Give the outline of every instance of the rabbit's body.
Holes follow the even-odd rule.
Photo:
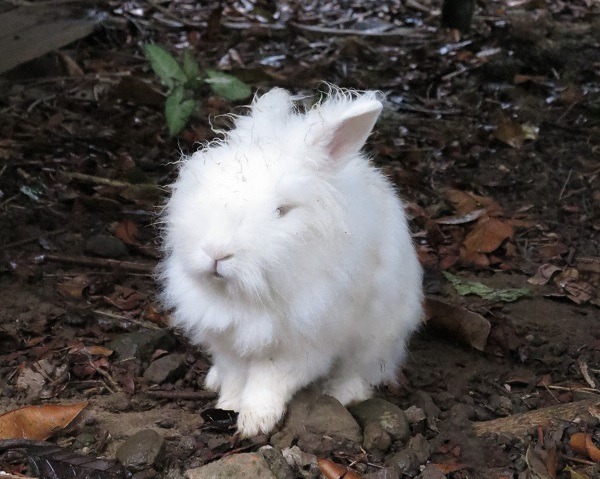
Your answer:
[[[326,378],[323,389],[344,404],[369,397],[372,386],[394,378],[410,333],[418,326],[421,315],[421,269],[413,248],[402,205],[387,180],[359,153],[382,107],[372,94],[357,96],[341,93],[304,114],[295,113],[288,93],[276,88],[254,102],[250,116],[240,117],[224,141],[204,148],[184,163],[166,211],[165,261],[162,268],[165,304],[174,308],[175,324],[183,328],[195,343],[205,345],[215,362],[207,377],[206,386],[219,392],[218,407],[239,411],[238,428],[246,437],[271,430],[285,412],[285,404],[297,390],[318,378]]]

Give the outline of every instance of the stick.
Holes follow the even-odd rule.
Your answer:
[[[154,390],[148,390],[144,392],[151,397],[158,399],[180,399],[187,400],[208,399],[212,399],[216,397],[216,393],[209,391],[176,391]]]
[[[96,258],[84,256],[73,256],[58,254],[44,254],[41,259],[44,260],[61,263],[92,267],[98,267],[145,273],[152,274],[155,268],[155,264],[146,262],[142,263],[101,258]]]
[[[600,405],[600,397],[596,396],[592,399],[587,399],[565,404],[558,405],[516,414],[506,417],[473,424],[473,428],[476,435],[482,435],[488,433],[499,433],[504,432],[511,433],[517,436],[521,436],[527,433],[530,429],[539,425],[550,425],[555,424],[561,421],[572,421],[584,414],[590,414],[590,409]]]

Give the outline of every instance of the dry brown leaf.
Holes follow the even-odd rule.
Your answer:
[[[548,283],[556,273],[562,271],[562,269],[556,266],[549,264],[544,264],[538,268],[538,270],[535,275],[527,280],[528,283],[535,285],[544,285]]]
[[[513,237],[514,231],[512,226],[506,222],[497,218],[481,218],[465,238],[463,245],[468,251],[480,253],[490,253],[496,250],[504,241]]]
[[[462,224],[474,221],[478,219],[486,213],[486,211],[483,207],[472,211],[466,214],[460,215],[449,216],[436,219],[435,222],[439,224],[448,225],[453,225]]]
[[[489,216],[495,216],[502,213],[502,209],[493,199],[451,188],[444,189],[444,195],[452,205],[459,215],[467,215],[479,209],[484,208]]]
[[[65,297],[73,299],[81,299],[85,290],[90,286],[92,280],[89,276],[85,275],[80,275],[74,277],[67,281],[57,285],[57,289],[60,294]]]
[[[452,305],[432,298],[427,298],[425,302],[426,315],[426,321],[429,326],[449,334],[453,338],[478,350],[484,351],[491,328],[490,322],[478,314],[467,310],[461,307]]]
[[[468,250],[464,247],[460,247],[460,257],[461,261],[465,264],[469,264],[477,266],[482,268],[486,268],[490,266],[490,261],[489,257],[485,254],[472,251]]]
[[[113,234],[127,245],[134,245],[139,243],[138,238],[139,233],[137,225],[131,220],[127,219],[118,223]]]
[[[525,459],[528,466],[528,470],[530,473],[530,477],[538,479],[555,479],[548,469],[546,452],[530,444],[527,449],[525,456]]]
[[[464,463],[456,462],[449,462],[445,463],[431,463],[445,475],[464,469],[468,466]]]
[[[500,141],[514,148],[521,148],[526,138],[526,133],[523,128],[522,125],[508,118],[503,118],[498,124],[493,136]]]
[[[68,405],[52,405],[30,406],[11,411],[4,414],[0,415],[0,439],[15,439],[20,438],[38,440],[46,440],[55,430],[63,428],[70,424],[81,411],[87,406],[87,402]]]
[[[335,463],[329,460],[325,459],[318,459],[317,462],[319,468],[325,479],[362,479],[363,476],[348,468],[344,466]]]

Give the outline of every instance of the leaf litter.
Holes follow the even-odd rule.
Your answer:
[[[413,341],[400,389],[384,388],[382,396],[404,408],[417,405],[428,414],[427,421],[411,424],[411,434],[423,433],[435,447],[430,458],[448,478],[465,478],[468,471],[482,471],[483,477],[517,477],[524,465],[540,477],[551,472],[558,477],[593,477],[585,454],[573,455],[567,439],[578,432],[597,436],[597,422],[584,414],[563,429],[532,429],[520,437],[500,436],[490,447],[484,440],[461,434],[461,409],[471,425],[576,400],[596,383],[600,333],[595,323],[599,277],[599,205],[596,110],[598,63],[594,24],[597,8],[587,1],[510,2],[501,6],[478,2],[469,36],[439,28],[439,4],[425,0],[417,2],[362,3],[343,6],[324,1],[274,5],[251,2],[191,4],[183,2],[110,2],[109,25],[73,46],[59,50],[57,71],[38,63],[35,77],[22,70],[1,86],[0,203],[3,263],[1,269],[0,377],[8,386],[2,393],[0,407],[6,412],[34,402],[91,400],[99,421],[57,435],[69,449],[82,450],[78,436],[106,434],[108,420],[115,415],[125,427],[120,434],[112,422],[110,439],[91,443],[112,457],[118,442],[134,431],[127,414],[147,415],[157,408],[175,424],[161,432],[169,437],[167,465],[148,469],[161,476],[170,469],[181,471],[252,444],[236,444],[225,431],[197,428],[168,405],[200,412],[213,406],[200,385],[210,362],[182,340],[152,347],[149,356],[124,360],[107,344],[122,334],[154,331],[168,323],[168,313],[156,308],[152,269],[159,255],[153,222],[174,172],[173,160],[214,136],[208,118],[220,129],[221,115],[234,111],[241,102],[216,95],[208,82],[201,86],[191,115],[179,138],[171,138],[164,117],[164,88],[144,59],[143,44],[163,45],[181,63],[168,76],[173,84],[212,70],[217,86],[235,78],[259,91],[277,85],[302,93],[315,90],[323,79],[348,87],[382,89],[390,103],[368,147],[411,205],[411,225],[427,277],[429,324]],[[401,445],[386,451],[347,451],[342,447],[321,457],[366,476],[378,473]],[[183,352],[187,370],[155,389],[142,381],[144,369],[164,352]],[[92,234],[112,234],[127,245],[127,257],[95,257],[82,247]],[[493,291],[460,279],[459,287],[476,293],[458,297],[442,274],[466,270]],[[427,337],[438,317],[447,322],[439,327],[447,341]],[[559,442],[544,448],[527,447],[552,436]],[[508,303],[526,286],[528,277],[533,293]],[[401,474],[415,478],[420,472],[417,466]],[[176,106],[193,107],[183,95]],[[526,380],[510,381],[518,372]]]

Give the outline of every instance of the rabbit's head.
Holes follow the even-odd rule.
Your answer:
[[[278,292],[276,283],[284,276],[293,282],[295,265],[314,255],[315,249],[335,248],[336,236],[344,233],[345,220],[350,213],[344,209],[344,199],[336,186],[347,164],[360,158],[360,152],[382,108],[374,93],[360,94],[338,91],[305,113],[298,112],[290,95],[282,89],[275,89],[253,101],[249,115],[237,117],[233,128],[222,141],[211,143],[184,161],[165,212],[166,231],[165,248],[170,261],[179,261],[183,269],[206,287],[228,294],[243,294],[251,297],[266,298]]]

